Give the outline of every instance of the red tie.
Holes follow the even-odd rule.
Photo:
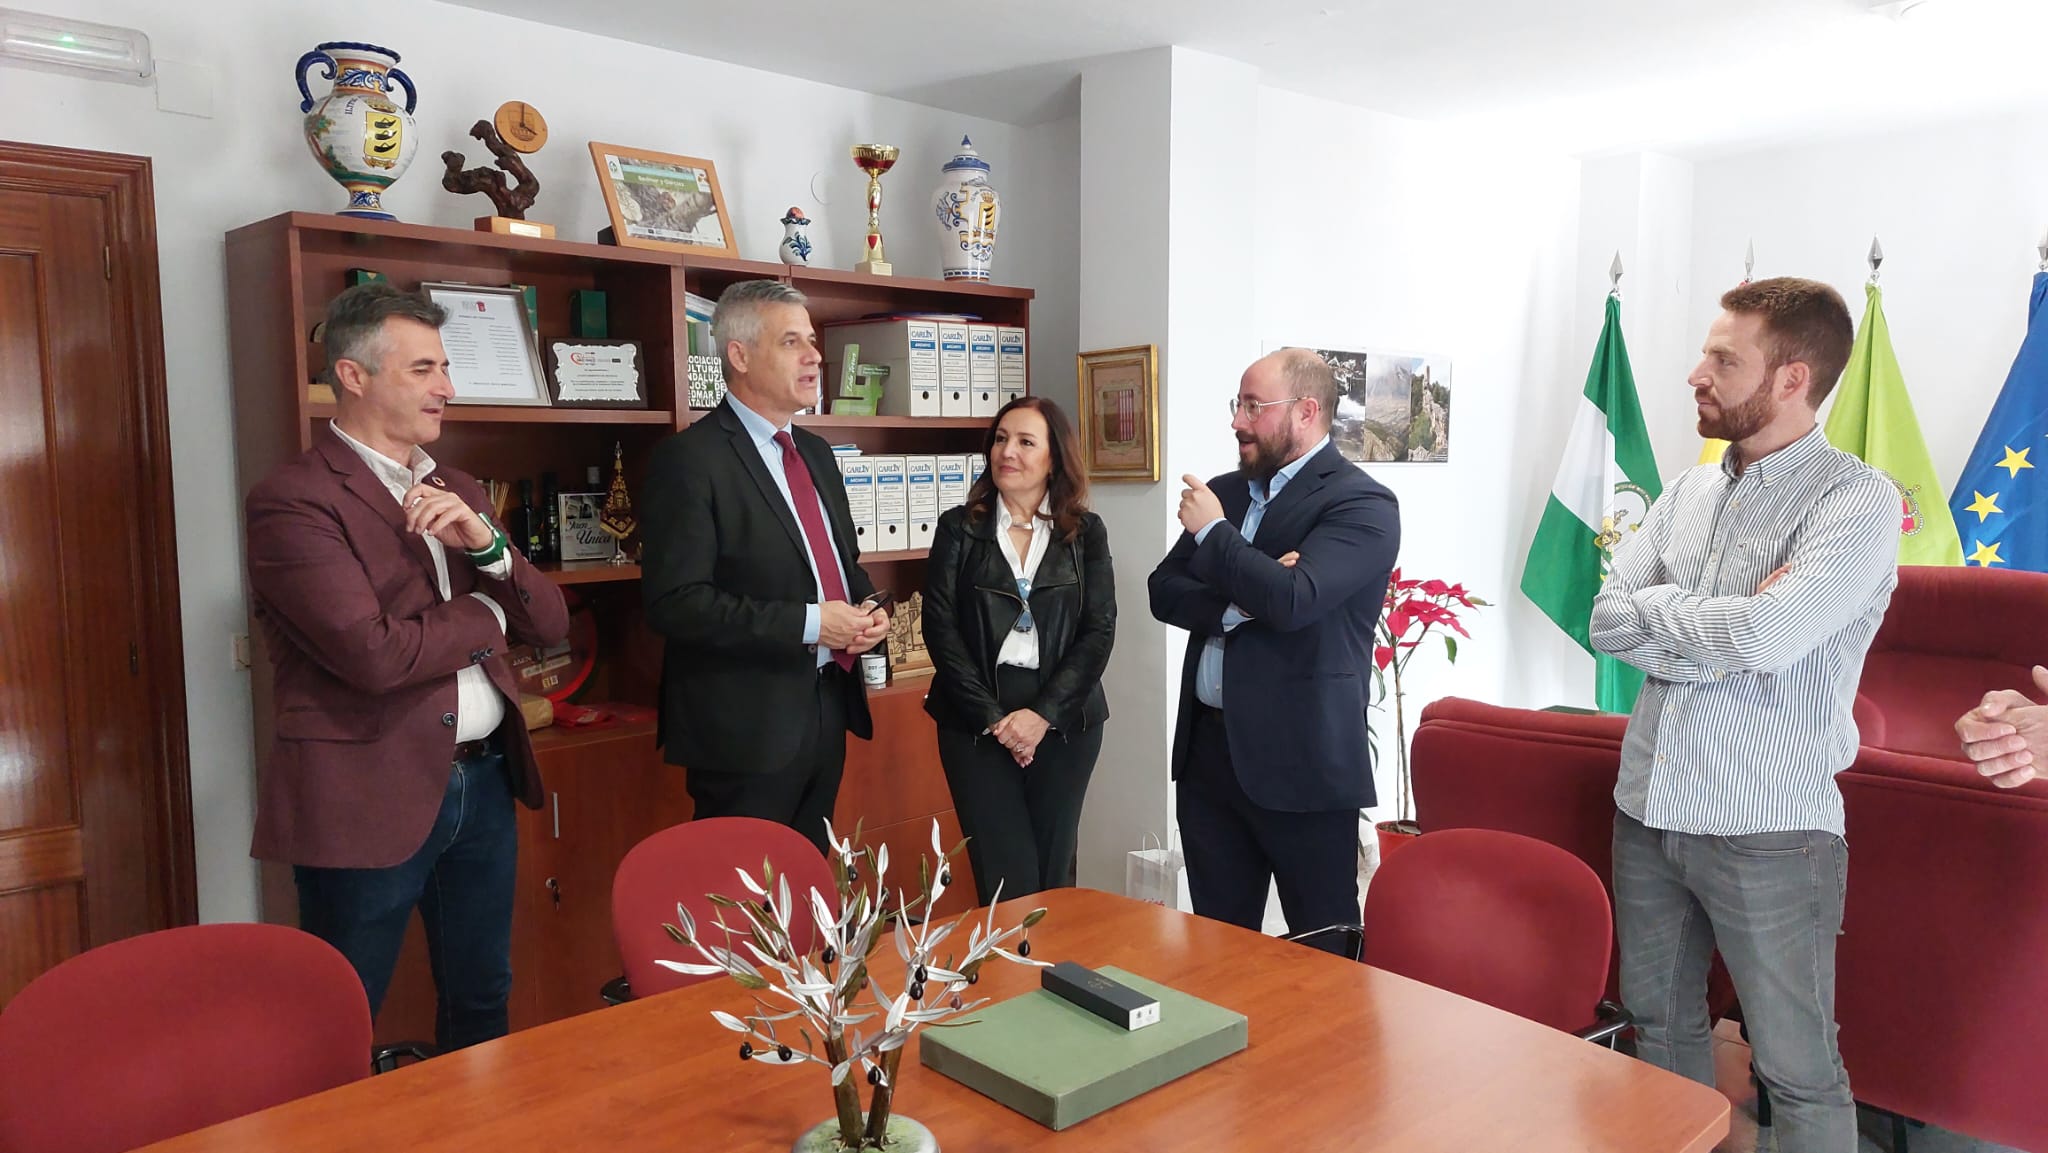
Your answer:
[[[847,594],[829,536],[822,518],[820,502],[810,472],[787,431],[778,431],[774,437],[781,447],[787,484],[827,601],[847,601]],[[833,657],[842,669],[851,671],[854,657],[842,650],[833,650]]]

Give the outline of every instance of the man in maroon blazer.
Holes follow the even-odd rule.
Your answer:
[[[436,441],[453,388],[439,330],[446,312],[421,296],[374,283],[349,289],[331,304],[325,327],[328,375],[336,387],[337,415],[308,452],[274,469],[246,498],[248,561],[252,601],[274,671],[274,742],[261,774],[252,856],[293,864],[302,927],[334,945],[358,969],[374,1013],[382,1003],[414,907],[423,915],[439,997],[435,1041],[444,1052],[506,1033],[516,849],[513,797],[536,809],[544,796],[506,653],[509,643],[559,643],[568,630],[562,593],[510,546],[478,481],[437,465],[420,446]]]

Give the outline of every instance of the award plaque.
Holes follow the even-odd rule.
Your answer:
[[[922,593],[914,593],[908,602],[899,602],[892,616],[890,631],[886,640],[890,673],[894,676],[915,676],[933,672],[933,666],[922,632]]]
[[[644,409],[650,406],[645,390],[640,343],[632,341],[555,337],[544,340],[553,404],[558,407]]]

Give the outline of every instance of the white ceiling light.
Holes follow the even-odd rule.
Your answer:
[[[134,83],[146,83],[154,72],[148,36],[138,30],[86,22],[71,18],[0,8],[0,62]]]

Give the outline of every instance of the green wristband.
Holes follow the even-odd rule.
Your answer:
[[[492,524],[494,538],[491,546],[479,551],[464,551],[474,565],[480,568],[494,564],[504,556],[507,546],[507,537]]]

